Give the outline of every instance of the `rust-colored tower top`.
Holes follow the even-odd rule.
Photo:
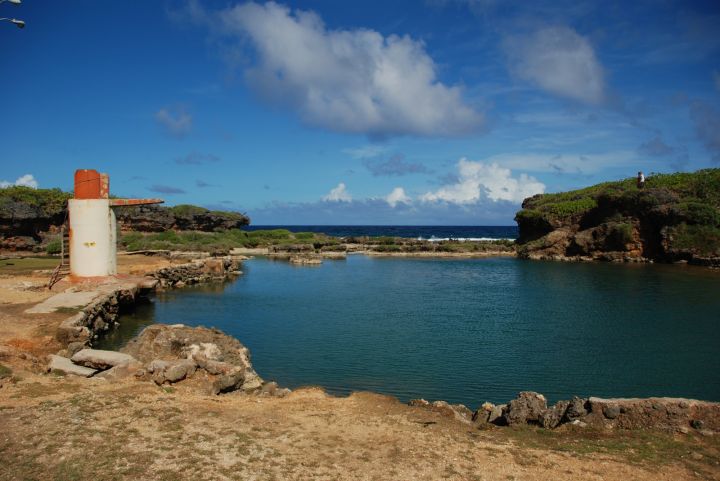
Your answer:
[[[102,174],[92,169],[80,169],[75,171],[74,182],[74,199],[107,199],[109,196],[109,178],[107,174]]]
[[[75,171],[74,180],[74,198],[86,200],[95,199],[109,199],[109,178],[108,174],[100,173],[93,169],[79,169]],[[164,200],[152,198],[153,199],[110,199],[110,206],[121,206],[144,205],[164,203]]]

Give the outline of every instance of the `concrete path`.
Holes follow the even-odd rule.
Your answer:
[[[40,314],[56,312],[60,308],[76,308],[81,309],[90,303],[100,293],[96,291],[80,291],[78,292],[65,292],[57,294],[47,299],[33,307],[25,311],[25,313],[32,314]]]

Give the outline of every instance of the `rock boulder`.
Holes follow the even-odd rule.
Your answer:
[[[541,394],[534,392],[524,391],[519,393],[517,398],[509,402],[503,412],[506,423],[511,426],[529,423],[539,423],[541,414],[547,409],[547,402],[545,397]]]
[[[264,383],[252,367],[249,350],[236,339],[217,330],[203,327],[194,328],[182,325],[169,325],[156,324],[147,327],[122,350],[147,364],[147,371],[156,383],[175,382],[192,377],[199,368],[207,374],[208,384],[206,390],[215,394],[237,390],[252,391],[259,389]]]

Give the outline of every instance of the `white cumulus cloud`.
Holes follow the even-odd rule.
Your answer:
[[[437,80],[437,67],[426,51],[423,43],[408,36],[383,35],[371,29],[333,30],[327,28],[320,17],[312,11],[294,10],[273,2],[263,4],[247,3],[220,12],[220,20],[226,34],[250,40],[257,54],[252,65],[245,70],[245,76],[251,87],[268,99],[294,110],[306,123],[336,131],[364,134],[381,137],[396,135],[453,136],[476,132],[483,125],[483,115],[464,103],[459,87],[446,85]]]
[[[341,182],[335,188],[331,189],[327,195],[323,197],[323,200],[329,202],[352,202],[352,197],[348,191],[347,191],[345,183]]]
[[[592,104],[599,104],[604,100],[605,94],[604,71],[590,42],[571,28],[563,26],[541,28],[532,35],[508,37],[505,42],[505,50],[508,55],[512,72],[522,79],[528,81],[553,94]]]
[[[400,203],[408,204],[412,202],[410,197],[406,194],[404,189],[401,187],[395,187],[385,198],[386,202],[392,207],[396,207]]]
[[[484,199],[489,199],[495,202],[500,201],[506,201],[518,203],[528,197],[545,191],[545,185],[534,178],[523,173],[514,178],[510,169],[504,168],[496,163],[487,163],[472,161],[463,158],[458,161],[458,178],[456,183],[446,185],[434,192],[429,192],[420,197],[422,201],[433,202],[441,201],[458,204],[474,204]]]
[[[14,181],[16,182],[0,181],[0,188],[6,188],[12,186],[24,186],[32,188],[38,188],[39,184],[32,174],[25,174]]]

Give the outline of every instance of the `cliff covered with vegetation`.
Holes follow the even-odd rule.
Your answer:
[[[21,186],[0,188],[0,248],[15,250],[44,250],[49,245],[58,244],[57,235],[59,228],[66,220],[67,201],[74,194],[57,189],[37,189]],[[134,207],[119,207],[115,209],[120,229],[124,231],[165,232],[170,230],[212,232],[223,231],[248,225],[250,220],[246,215],[234,212],[215,211],[191,205],[179,205],[171,207],[150,206]]]
[[[705,169],[692,173],[658,174],[649,176],[643,188],[638,188],[635,177],[601,184],[569,192],[536,195],[525,200],[515,218],[519,226],[518,255],[525,258],[544,259],[590,259],[620,261],[642,261],[683,262],[720,266],[720,169]]]

